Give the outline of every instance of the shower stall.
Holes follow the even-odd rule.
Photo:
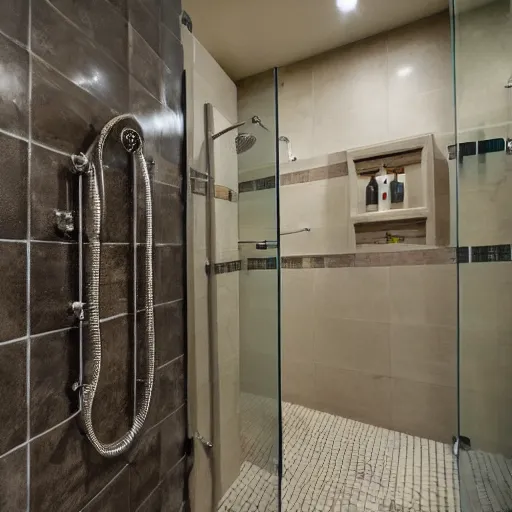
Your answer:
[[[205,215],[208,241],[205,245],[208,297],[203,310],[210,322],[200,350],[208,359],[209,421],[199,418],[189,426],[196,438],[194,490],[199,496],[209,478],[210,505],[196,509],[229,512],[325,511],[506,512],[512,509],[511,323],[512,291],[510,178],[512,102],[508,45],[512,35],[512,15],[509,1],[474,2],[452,0],[447,11],[308,60],[239,81],[236,117],[223,116],[214,101],[206,101],[206,117],[194,116],[194,123],[205,127],[203,152],[197,149],[191,184],[196,212]],[[395,204],[380,196],[378,211],[366,211],[365,190],[371,177],[402,183],[406,196]],[[207,184],[203,199],[199,199],[201,178]]]

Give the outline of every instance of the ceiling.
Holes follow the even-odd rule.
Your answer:
[[[414,21],[448,9],[450,0],[358,0],[357,10],[344,14],[336,8],[336,0],[183,0],[183,7],[192,17],[194,34],[219,63],[232,79],[236,80],[262,72],[276,66],[282,66]],[[457,13],[488,3],[494,0],[456,0]]]
[[[447,9],[449,0],[359,0],[356,10],[343,14],[336,8],[336,0],[183,0],[183,6],[192,18],[194,34],[220,64],[232,79],[237,80],[266,70],[276,66],[282,66],[405,24]]]

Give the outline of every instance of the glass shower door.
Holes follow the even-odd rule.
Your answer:
[[[457,233],[458,238],[459,334],[459,466],[462,511],[504,512],[512,509],[512,272],[511,252],[512,232],[512,157],[507,149],[512,132],[512,93],[510,77],[512,73],[512,30],[511,5],[508,0],[481,2],[454,0],[453,5],[453,31],[458,152],[457,157],[458,206]]]
[[[262,75],[256,95],[252,89],[249,102],[245,100],[247,91],[242,80],[238,90],[238,113],[240,121],[250,120],[238,130],[239,140],[251,141],[250,147],[238,147],[239,193],[239,255],[241,266],[239,286],[240,292],[240,435],[241,457],[240,475],[221,500],[218,511],[249,512],[276,512],[280,510],[280,453],[281,433],[280,410],[281,406],[279,370],[280,366],[280,277],[278,199],[279,187],[276,151],[277,132],[276,71]],[[261,122],[254,122],[255,115]]]

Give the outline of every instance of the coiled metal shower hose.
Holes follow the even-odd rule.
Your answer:
[[[146,229],[145,252],[144,264],[145,268],[145,323],[146,341],[148,353],[147,366],[141,403],[136,412],[131,428],[120,439],[108,444],[102,443],[96,435],[92,421],[92,409],[101,371],[102,343],[100,325],[99,295],[100,291],[101,231],[103,212],[98,182],[98,173],[103,176],[103,151],[106,140],[113,127],[121,121],[128,119],[136,120],[131,114],[115,117],[105,125],[98,138],[96,153],[96,164],[92,160],[89,170],[89,197],[92,214],[91,230],[89,234],[90,266],[88,273],[88,340],[92,355],[92,374],[90,383],[82,385],[82,414],[84,426],[87,437],[99,454],[105,457],[115,457],[123,453],[130,447],[143,425],[148,414],[153,388],[155,369],[155,346],[153,300],[153,224],[151,187],[149,173],[143,152],[142,137],[135,131],[131,132],[139,136],[139,144],[127,151],[133,153],[133,166],[137,161],[142,170],[145,193]]]

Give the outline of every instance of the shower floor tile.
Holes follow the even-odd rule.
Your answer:
[[[368,511],[405,512],[456,512],[460,510],[457,462],[448,445],[381,428],[291,404],[283,403],[283,441],[284,463],[282,487],[282,512],[364,512]],[[276,440],[277,410],[275,400],[243,394],[241,404],[243,461],[240,474],[223,498],[218,508],[219,512],[277,512]],[[505,512],[512,508],[512,461],[503,457],[470,450],[461,454],[464,512]]]

